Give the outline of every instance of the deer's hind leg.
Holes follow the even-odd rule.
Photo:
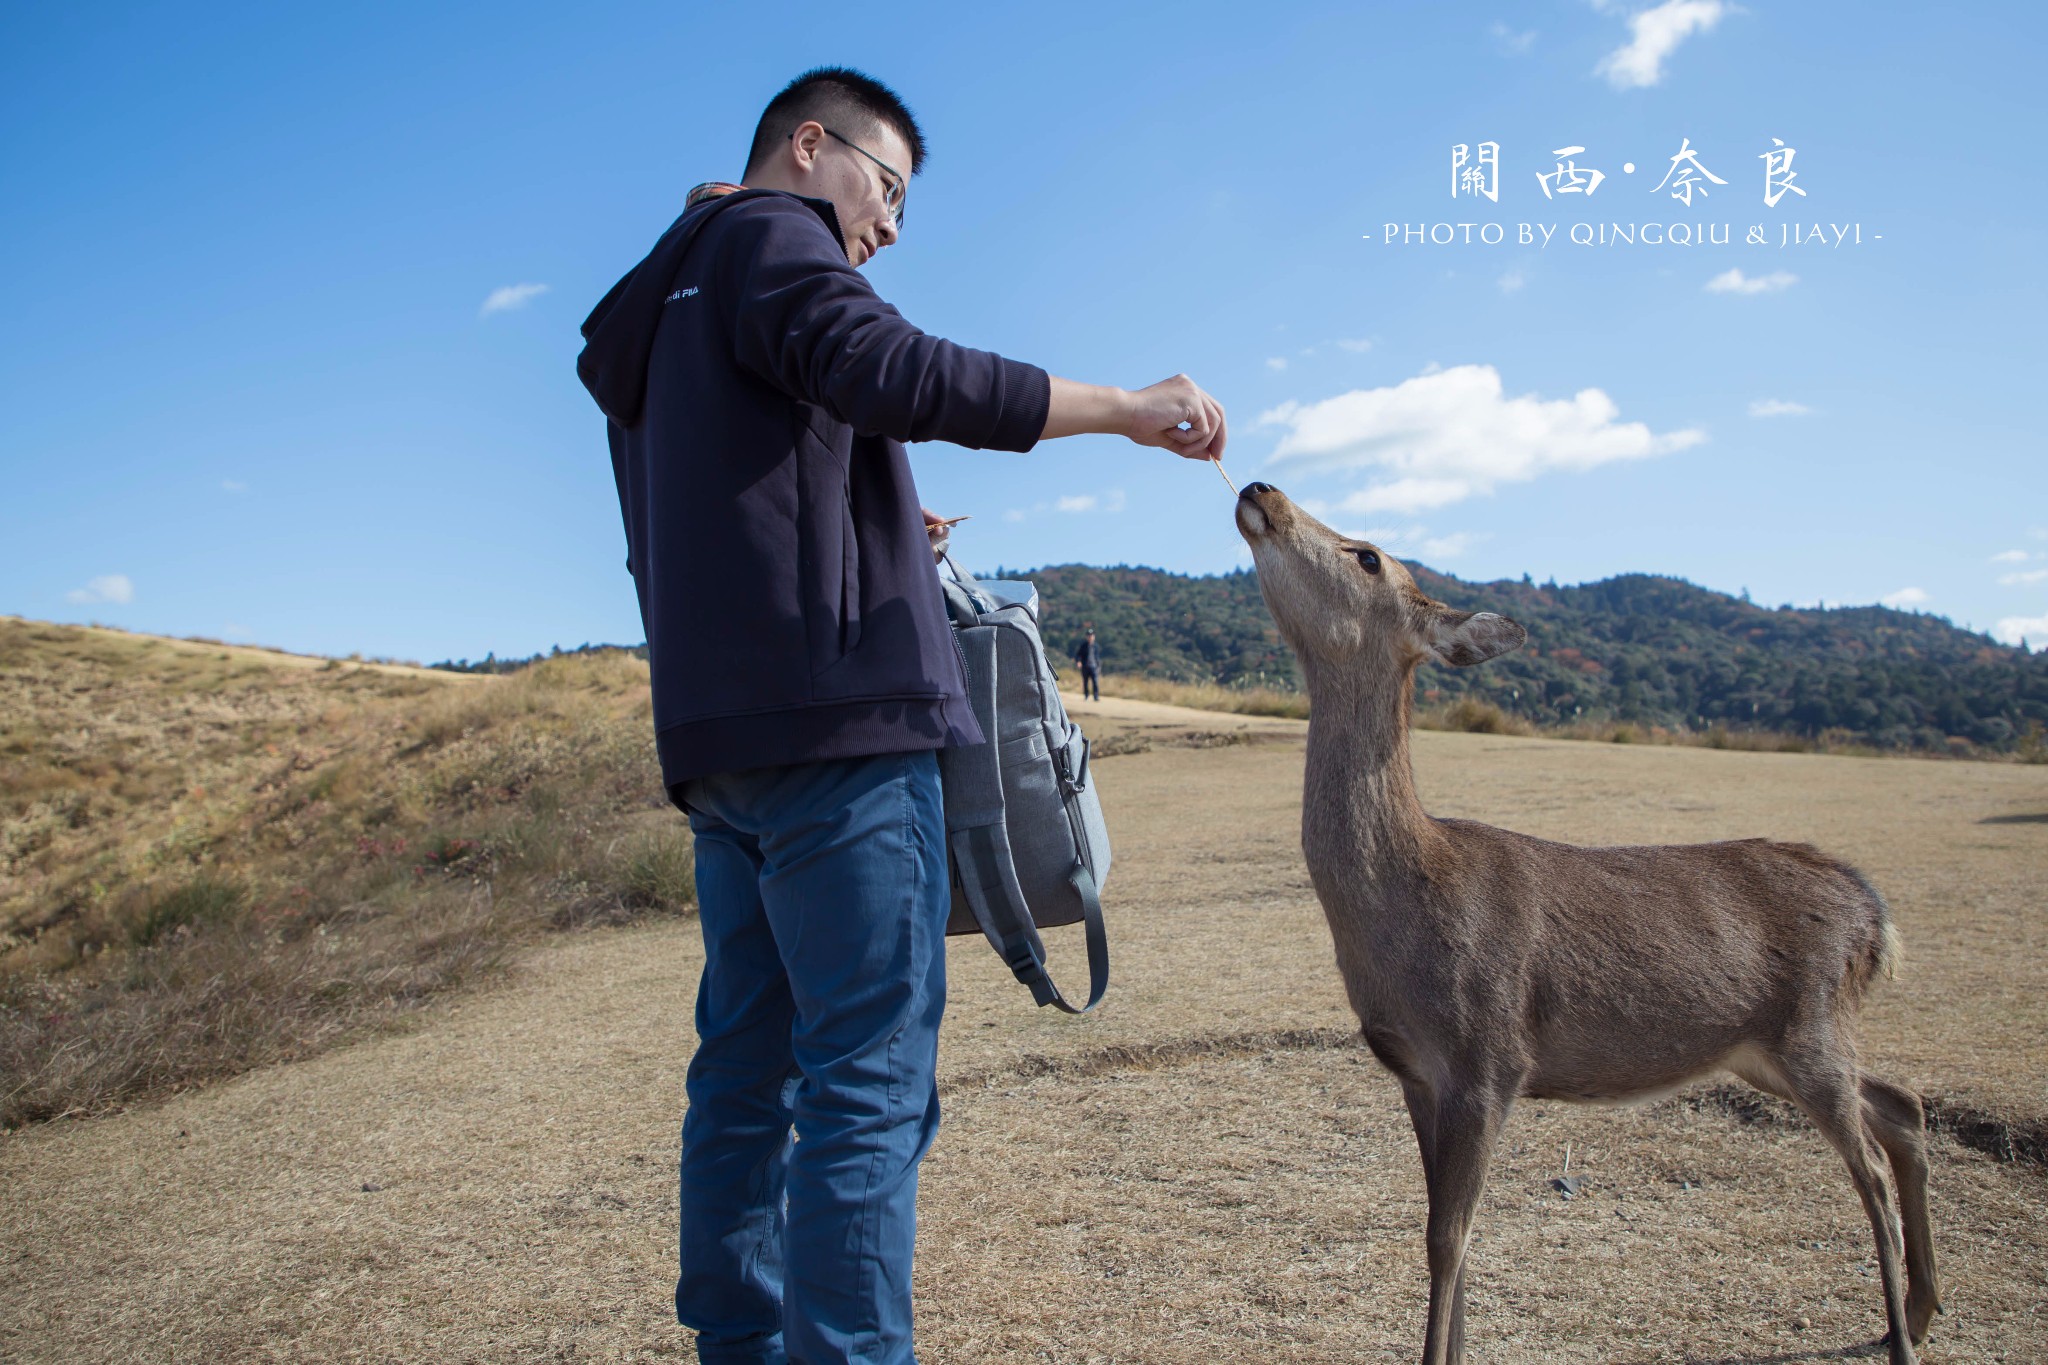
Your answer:
[[[1910,1337],[1915,1345],[1924,1342],[1931,1318],[1941,1307],[1927,1198],[1928,1163],[1926,1153],[1924,1108],[1917,1094],[1866,1073],[1859,1077],[1863,1124],[1888,1157],[1896,1187],[1905,1245],[1907,1278],[1906,1315]]]
[[[1770,1067],[1745,1066],[1738,1072],[1761,1089],[1784,1096],[1806,1113],[1845,1162],[1862,1201],[1875,1238],[1889,1330],[1886,1340],[1890,1365],[1915,1365],[1916,1359],[1905,1307],[1899,1222],[1881,1172],[1873,1139],[1864,1122],[1864,1096],[1856,1069],[1827,1038],[1808,1045],[1778,1049]]]

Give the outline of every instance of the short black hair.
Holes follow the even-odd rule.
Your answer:
[[[754,173],[772,154],[776,144],[788,139],[799,125],[812,119],[856,139],[885,125],[894,129],[911,149],[910,176],[921,172],[927,157],[926,141],[910,109],[893,90],[863,73],[844,67],[817,67],[801,74],[771,100],[757,125],[743,177]]]

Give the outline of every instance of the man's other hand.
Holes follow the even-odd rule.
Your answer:
[[[965,515],[952,518],[942,518],[926,507],[922,511],[929,540],[936,559],[944,554],[948,547],[951,527],[970,518]]]

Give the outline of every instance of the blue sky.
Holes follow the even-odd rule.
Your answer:
[[[1346,529],[1461,577],[1580,581],[1636,570],[1674,574],[1768,604],[1897,602],[2048,644],[2048,511],[2039,414],[2044,190],[2031,158],[2043,117],[2040,7],[1552,0],[1535,4],[1036,6],[1027,23],[1002,6],[480,6],[11,7],[0,64],[0,612],[430,660],[641,638],[599,417],[572,373],[581,317],[672,219],[689,184],[738,175],[762,104],[808,65],[856,65],[900,90],[932,143],[904,238],[869,269],[877,288],[920,327],[1082,380],[1136,387],[1185,370],[1229,408],[1231,476],[1274,481]],[[1022,455],[912,447],[925,504],[965,523],[955,547],[981,568],[1077,561],[1217,572],[1247,563],[1214,472],[1109,438],[1074,438]],[[1731,224],[1729,245],[1572,245],[1575,224]],[[1497,201],[1450,194],[1452,146],[1498,143]],[[1385,224],[1502,223],[1502,244],[1385,240]],[[1712,176],[1688,209],[1656,184],[1684,143]],[[1796,193],[1763,202],[1772,138],[1795,150]],[[1606,176],[1591,195],[1543,195],[1561,160]],[[1521,223],[1556,225],[1548,246],[1518,244]],[[1787,224],[1825,241],[1778,246]]]

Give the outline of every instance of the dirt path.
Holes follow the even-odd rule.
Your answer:
[[[1111,702],[1075,707],[1097,736],[1149,724],[1157,745],[1098,765],[1118,852],[1110,889],[1116,984],[1101,1011],[1079,1022],[1036,1010],[980,943],[957,939],[943,1055],[948,1116],[924,1183],[920,1334],[926,1361],[1314,1362],[1409,1357],[1419,1341],[1423,1295],[1420,1174],[1396,1092],[1353,1044],[1323,925],[1298,858],[1299,725]],[[55,1361],[490,1361],[694,1359],[664,1306],[673,1274],[675,1140],[699,946],[689,923],[579,934],[532,955],[502,987],[430,1009],[412,1030],[108,1119],[28,1131],[0,1143],[0,1358]],[[1420,734],[1417,766],[1431,808],[1587,842],[1756,835],[1809,838],[1862,864],[1895,903],[1910,969],[1873,1002],[1869,1064],[1932,1092],[2010,1115],[2043,1114],[2048,937],[2038,890],[2048,877],[2048,768],[1727,753]],[[1484,1208],[1472,1290],[1474,1352],[1484,1361],[1817,1361],[1871,1342],[1883,1326],[1866,1227],[1840,1166],[1811,1131],[1772,1108],[1734,1115],[1709,1097],[1626,1112],[1526,1103],[1511,1122]],[[1949,1307],[1924,1358],[1939,1362],[2048,1359],[2048,1177],[1940,1140],[1932,1180]],[[1588,1192],[1568,1201],[1550,1187],[1569,1141]],[[1267,742],[1182,745],[1241,721]],[[1078,944],[1060,935],[1059,966],[1078,973]]]

